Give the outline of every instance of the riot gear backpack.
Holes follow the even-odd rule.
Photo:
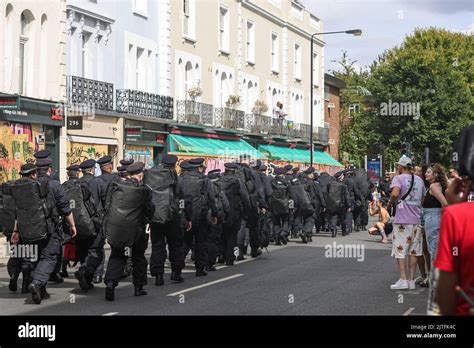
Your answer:
[[[272,195],[270,201],[271,210],[273,214],[277,215],[288,214],[289,212],[289,186],[287,181],[283,179],[276,178],[271,182],[272,190]]]
[[[0,225],[1,231],[7,236],[11,236],[12,232],[13,233],[15,221],[15,208],[12,195],[11,188],[11,182],[5,182],[0,187],[0,215],[1,220]]]
[[[291,195],[295,202],[295,207],[298,213],[304,216],[309,215],[314,213],[314,209],[308,189],[309,188],[305,181],[299,178],[291,179],[291,185],[289,185],[289,189],[291,193]]]
[[[177,193],[177,187],[178,179],[176,171],[164,168],[153,168],[145,172],[144,179],[144,183],[150,187],[153,191],[152,200],[155,206],[155,211],[152,222],[164,224],[177,218],[179,213],[179,201]]]
[[[244,211],[240,195],[240,183],[239,179],[233,176],[229,175],[224,175],[220,180],[221,188],[225,194],[228,200],[229,204],[229,211],[232,216],[240,216]]]
[[[355,176],[354,182],[357,186],[361,193],[365,200],[365,198],[369,193],[369,185],[367,172],[362,168],[359,168],[354,171],[354,178]]]
[[[207,208],[207,200],[205,192],[204,181],[204,176],[200,175],[193,175],[193,173],[189,173],[182,176],[184,184],[188,193],[192,198],[192,224],[197,226],[200,222],[202,218],[206,213],[205,209]]]
[[[48,181],[41,182],[27,178],[22,178],[11,184],[11,190],[15,206],[16,217],[19,232],[22,242],[32,242],[44,239],[48,234],[52,232],[54,215],[54,202],[50,199]]]
[[[346,185],[342,182],[336,181],[332,181],[328,186],[328,193],[326,201],[326,209],[330,212],[335,212],[339,211],[342,207],[342,204],[343,190],[345,186]]]
[[[141,234],[139,233],[144,233],[145,217],[145,200],[146,194],[145,190],[149,190],[148,186],[138,185],[130,181],[126,181],[121,183],[117,182],[111,183],[104,220],[104,226],[105,234],[109,243],[116,248],[123,248],[132,246]]]
[[[218,218],[220,222],[226,222],[227,218],[229,217],[230,211],[230,206],[229,201],[223,189],[222,188],[220,180],[211,180],[213,192],[214,194],[216,206],[218,214]]]
[[[321,190],[324,196],[324,198],[326,198],[327,188],[329,184],[333,181],[333,177],[331,176],[327,173],[323,172],[318,178],[318,181],[320,185]]]
[[[97,234],[97,230],[93,220],[97,215],[96,203],[93,200],[90,188],[88,183],[84,181],[81,182],[75,178],[67,181],[62,185],[67,198],[68,198],[75,222],[78,238],[86,238],[95,237]]]

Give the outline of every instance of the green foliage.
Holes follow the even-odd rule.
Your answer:
[[[474,53],[474,36],[434,28],[416,29],[414,33],[406,38],[400,46],[383,52],[367,71],[357,71],[353,68],[354,62],[350,62],[345,51],[340,62],[341,70],[333,72],[335,76],[345,81],[348,89],[343,92],[341,100],[344,115],[341,119],[344,124],[341,129],[341,150],[349,153],[351,158],[359,158],[372,151],[380,144],[384,144],[387,161],[394,162],[398,157],[401,142],[406,140],[412,144],[412,151],[419,160],[426,145],[430,150],[430,161],[449,165],[454,141],[464,127],[474,122],[474,99],[473,95],[474,75],[473,57]],[[381,103],[420,103],[420,117],[380,115]],[[361,102],[360,111],[350,121],[347,117],[348,105]],[[373,94],[369,97],[349,92],[357,86],[365,87]]]

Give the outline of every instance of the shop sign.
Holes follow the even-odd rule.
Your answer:
[[[19,105],[19,98],[14,96],[8,96],[0,95],[0,109],[18,109]]]

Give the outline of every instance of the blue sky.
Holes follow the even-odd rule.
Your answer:
[[[413,32],[416,27],[427,27],[434,26],[443,28],[448,30],[474,33],[474,0],[300,0],[306,8],[323,21],[324,25],[324,31],[332,31],[354,29],[362,29],[363,35],[359,37],[345,34],[326,35],[324,39],[325,43],[325,68],[326,72],[337,67],[333,60],[339,60],[342,54],[342,50],[347,50],[350,58],[358,61],[357,66],[364,68],[372,63],[380,53],[401,43],[405,36]]]

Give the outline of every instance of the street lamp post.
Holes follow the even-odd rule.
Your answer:
[[[314,53],[314,37],[317,35],[334,34],[343,33],[347,34],[351,34],[355,36],[361,36],[363,32],[359,29],[352,29],[354,30],[341,31],[337,31],[321,33],[315,33],[311,35],[311,56],[310,63],[311,69],[310,84],[310,162],[312,167],[313,165],[314,144],[313,137],[313,123],[314,125],[313,116],[313,90],[314,66],[313,68],[314,61],[313,57]]]

